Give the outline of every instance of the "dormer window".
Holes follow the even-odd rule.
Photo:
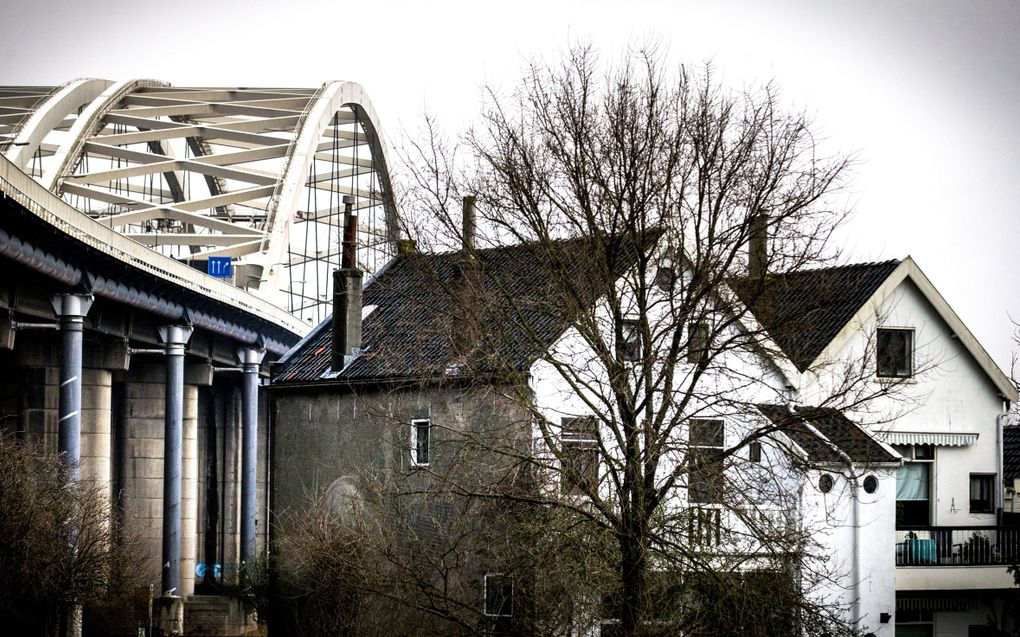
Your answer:
[[[623,346],[623,361],[641,361],[643,353],[641,333],[638,320],[634,319],[625,319],[622,326]]]
[[[877,373],[878,377],[895,378],[910,378],[913,374],[914,343],[913,338],[915,332],[911,329],[890,329],[884,328],[877,331]]]

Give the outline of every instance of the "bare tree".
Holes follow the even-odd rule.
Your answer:
[[[589,48],[574,48],[560,65],[532,64],[512,97],[491,90],[482,123],[451,146],[429,120],[425,137],[411,149],[415,194],[408,198],[410,234],[432,248],[465,246],[470,258],[479,258],[486,247],[518,243],[530,246],[542,267],[531,275],[544,280],[547,307],[524,307],[505,281],[490,282],[486,292],[473,293],[459,324],[479,323],[480,344],[464,363],[491,368],[501,340],[542,339],[533,326],[535,312],[545,311],[565,319],[573,346],[543,351],[539,356],[551,375],[593,417],[586,431],[573,431],[541,405],[528,382],[506,384],[508,399],[527,408],[537,430],[535,453],[503,452],[562,486],[559,490],[532,493],[531,501],[566,512],[591,533],[609,533],[614,542],[611,595],[620,634],[633,635],[652,619],[652,573],[678,572],[688,585],[697,580],[691,574],[755,568],[723,564],[692,540],[691,530],[702,524],[695,509],[670,506],[676,499],[723,504],[774,566],[797,561],[811,546],[810,534],[766,513],[792,507],[776,484],[782,477],[760,475],[740,486],[726,483],[759,468],[746,466],[747,449],[770,436],[768,428],[750,428],[724,443],[693,439],[715,434],[691,431],[691,419],[724,417],[747,421],[757,402],[786,403],[783,388],[763,381],[760,360],[787,359],[750,308],[769,313],[769,275],[837,262],[839,254],[829,240],[847,215],[836,203],[844,186],[850,159],[823,153],[805,116],[784,111],[773,85],[741,92],[726,91],[715,79],[711,68],[669,70],[657,51],[640,51],[605,69]],[[841,366],[838,379],[814,406],[847,409],[860,407],[875,394],[863,360]],[[478,235],[463,242],[460,208],[463,195],[477,196]],[[773,316],[769,327],[796,331],[817,318],[809,316]],[[563,484],[582,498],[562,498]],[[591,462],[599,466],[597,478],[589,478]],[[836,619],[837,612],[810,616]],[[495,314],[520,320],[490,320]]]
[[[119,530],[117,541],[111,541],[111,515],[109,499],[102,489],[88,481],[72,483],[65,467],[54,457],[32,442],[19,440],[12,434],[0,432],[0,537],[5,538],[0,545],[0,622],[11,634],[37,635],[63,633],[71,606],[83,605],[86,619],[85,634],[109,633],[115,631],[134,632],[132,604],[137,585],[147,580],[144,573],[140,573],[136,539],[129,523]]]

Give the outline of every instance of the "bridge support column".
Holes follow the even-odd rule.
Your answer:
[[[52,305],[60,324],[61,342],[60,377],[58,419],[58,450],[61,460],[70,470],[71,479],[77,483],[80,477],[81,420],[82,350],[84,319],[94,301],[92,295],[74,294],[59,294],[52,298]]]
[[[161,584],[162,596],[181,596],[181,505],[184,383],[184,362],[185,346],[193,332],[190,326],[172,325],[159,328],[160,339],[164,343],[166,358],[164,417],[163,507],[162,530],[162,571]]]
[[[242,369],[242,463],[241,500],[241,567],[252,564],[256,554],[256,512],[257,508],[256,491],[257,454],[258,442],[258,374],[265,350],[251,347],[238,349],[238,356]]]

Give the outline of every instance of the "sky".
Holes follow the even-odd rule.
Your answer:
[[[659,41],[676,63],[712,62],[725,83],[737,89],[774,80],[791,106],[810,113],[828,148],[857,156],[849,200],[855,216],[837,240],[854,262],[912,257],[1001,367],[1008,372],[1013,354],[1020,354],[1010,317],[1020,322],[1020,283],[1016,275],[1020,236],[1020,0],[773,1],[519,0],[513,2],[376,0],[372,2],[178,0],[172,3],[141,0],[37,0],[4,3],[0,44],[0,85],[56,85],[78,77],[161,79],[177,86],[318,86],[328,80],[353,80],[366,87],[391,145],[416,134],[425,110],[436,115],[451,134],[468,126],[479,111],[484,85],[510,92],[529,58],[554,60],[574,42],[589,42],[611,59],[635,42]]]

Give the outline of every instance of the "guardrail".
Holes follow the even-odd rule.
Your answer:
[[[896,566],[916,567],[921,566],[970,566],[1015,564],[1020,558],[1020,527],[987,526],[981,527],[973,526],[957,527],[931,526],[896,530]]]

